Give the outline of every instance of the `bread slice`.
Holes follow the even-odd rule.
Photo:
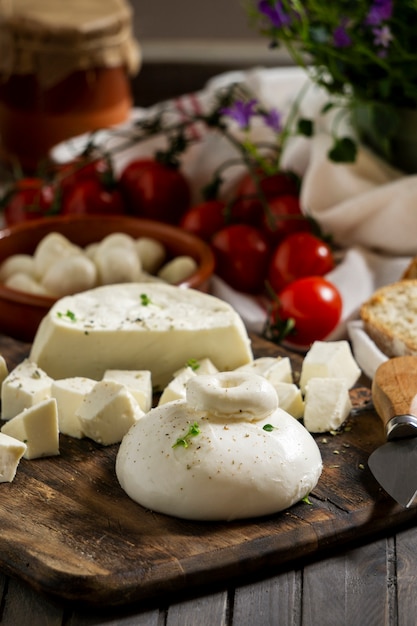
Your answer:
[[[417,278],[399,281],[380,288],[363,304],[360,310],[360,316],[363,321],[365,330],[379,348],[389,357],[408,355],[417,355]]]

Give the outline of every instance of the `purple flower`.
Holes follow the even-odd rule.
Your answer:
[[[258,10],[267,17],[271,22],[274,27],[279,28],[289,25],[291,19],[289,15],[284,11],[283,5],[281,1],[277,0],[273,6],[271,4],[268,0],[259,0],[258,5]]]
[[[243,129],[247,129],[249,126],[251,118],[254,115],[257,102],[256,98],[248,101],[236,101],[229,107],[221,109],[220,113],[229,117],[238,123],[239,126]]]
[[[366,18],[365,23],[369,25],[376,26],[381,24],[381,22],[388,20],[391,18],[393,10],[393,0],[375,0],[371,6]]]
[[[340,48],[344,48],[349,47],[352,43],[351,37],[349,35],[346,29],[348,22],[348,18],[342,18],[338,27],[335,28],[333,32],[333,40],[335,47]]]
[[[282,116],[280,112],[276,109],[271,109],[269,112],[261,114],[266,125],[270,128],[277,133],[282,130]]]
[[[374,37],[374,43],[376,46],[380,46],[384,48],[388,48],[391,41],[392,41],[393,37],[392,33],[388,25],[381,27],[376,27],[372,29]]]

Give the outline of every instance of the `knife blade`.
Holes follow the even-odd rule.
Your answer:
[[[378,367],[372,382],[372,398],[375,409],[384,425],[387,442],[374,451],[369,458],[368,465],[373,475],[387,493],[403,507],[408,508],[413,502],[417,493],[417,356],[402,356],[389,359]]]

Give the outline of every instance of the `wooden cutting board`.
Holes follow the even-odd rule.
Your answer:
[[[361,410],[351,416],[341,433],[316,436],[323,458],[324,470],[318,485],[310,497],[311,504],[302,502],[283,512],[266,518],[225,523],[198,523],[176,519],[146,510],[128,498],[118,485],[114,469],[117,446],[101,447],[88,440],[78,440],[62,436],[60,457],[27,461],[22,458],[14,482],[0,484],[0,569],[7,574],[23,579],[37,590],[59,599],[95,606],[127,604],[174,592],[260,573],[267,567],[289,564],[307,556],[318,556],[328,550],[345,546],[353,540],[362,540],[407,522],[415,516],[415,508],[402,509],[383,493],[367,468],[369,454],[384,440],[382,427],[374,411]],[[10,369],[28,354],[29,346],[0,335],[0,352],[6,359]],[[290,355],[295,372],[299,371],[301,358],[253,336],[253,346],[256,356]],[[351,392],[356,409],[370,398],[369,387],[365,385]]]

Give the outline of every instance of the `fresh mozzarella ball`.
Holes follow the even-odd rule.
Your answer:
[[[34,258],[36,274],[41,277],[57,261],[69,256],[81,254],[81,248],[73,244],[64,236],[56,232],[51,232],[40,241],[34,253]]]
[[[62,297],[66,295],[70,295],[93,288],[97,283],[97,270],[95,264],[84,255],[80,255],[64,257],[56,261],[46,272],[43,277],[41,282],[45,289],[57,297]]]
[[[33,256],[26,254],[14,254],[4,260],[0,267],[0,281],[5,282],[12,274],[21,273],[34,277],[35,275],[35,268]]]
[[[319,448],[311,435],[297,420],[278,407],[262,419],[239,419],[239,413],[219,417],[206,410],[198,410],[187,400],[179,399],[154,408],[133,425],[123,439],[116,458],[116,474],[121,486],[131,498],[143,506],[152,510],[181,518],[199,520],[232,520],[273,514],[291,506],[303,498],[316,486],[322,471],[322,462]],[[224,396],[224,387],[220,384],[219,405]],[[201,377],[193,377],[188,384],[194,384]],[[229,387],[234,394],[239,385]]]
[[[132,237],[127,234],[117,232],[106,236],[99,244],[99,248],[102,250],[106,250],[110,249],[114,247],[119,248],[131,249],[135,249],[135,241]]]
[[[186,279],[197,270],[197,262],[190,256],[183,255],[175,258],[171,261],[164,265],[158,273],[158,277],[170,284],[176,284]]]
[[[140,259],[143,271],[151,274],[155,274],[161,266],[166,257],[166,251],[164,245],[152,238],[148,237],[141,237],[136,240],[136,249]]]
[[[32,277],[27,274],[23,273],[16,273],[11,276],[5,281],[5,285],[9,288],[24,292],[35,295],[47,296],[51,296],[52,294],[48,292],[46,288],[38,282]]]
[[[212,416],[242,420],[262,420],[278,408],[278,399],[275,389],[263,376],[233,372],[223,372],[212,375],[201,375],[186,381],[186,397],[189,405],[197,411],[209,412]]]
[[[123,247],[114,246],[109,248],[98,248],[95,260],[98,272],[99,281],[102,285],[119,283],[134,282],[139,280],[141,275],[141,267],[140,262],[135,250]]]
[[[87,257],[93,260],[94,260],[97,250],[99,247],[99,242],[95,242],[88,245],[84,248],[84,252]]]

